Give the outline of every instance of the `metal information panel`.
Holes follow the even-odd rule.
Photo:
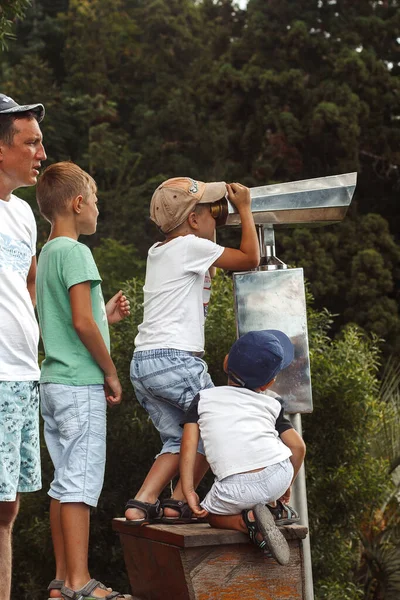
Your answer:
[[[263,270],[233,274],[238,337],[252,330],[273,329],[281,330],[288,335],[295,347],[295,357],[293,363],[280,374],[271,389],[283,398],[286,413],[312,413],[312,397],[308,343],[307,322],[303,269],[294,269]]]

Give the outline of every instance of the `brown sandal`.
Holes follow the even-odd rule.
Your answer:
[[[169,498],[161,501],[161,505],[163,512],[165,508],[170,508],[179,512],[179,515],[170,517],[164,515],[161,519],[161,522],[165,524],[183,524],[198,523],[207,522],[206,519],[202,518],[195,517],[192,512],[192,511],[187,502],[181,500],[177,500],[172,498]]]
[[[129,499],[125,507],[125,511],[130,508],[134,508],[143,511],[144,517],[140,519],[132,520],[126,519],[126,523],[135,526],[139,526],[156,523],[160,522],[163,512],[159,500],[157,500],[154,504],[150,503],[142,502],[138,500],[134,499]]]

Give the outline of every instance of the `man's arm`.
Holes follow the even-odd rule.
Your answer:
[[[91,289],[89,280],[85,282],[73,285],[69,290],[72,318],[73,325],[80,339],[104,373],[105,379],[105,383],[106,397],[109,404],[117,404],[121,402],[122,391],[115,366],[113,362],[96,323],[93,317],[91,298]]]
[[[37,263],[36,256],[33,256],[32,259],[30,268],[27,277],[27,288],[31,298],[32,303],[35,308],[36,304],[36,277]]]
[[[180,476],[182,485],[182,489],[186,499],[192,511],[196,516],[203,517],[207,515],[207,511],[199,507],[199,498],[194,489],[194,470],[199,439],[199,427],[197,423],[185,423],[181,444],[180,455]]]

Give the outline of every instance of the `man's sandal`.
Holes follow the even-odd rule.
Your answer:
[[[126,523],[132,525],[138,526],[150,524],[155,523],[159,523],[161,519],[163,513],[159,499],[153,504],[144,502],[134,499],[129,499],[125,507],[125,511],[131,508],[142,510],[144,514],[143,518],[134,520],[126,519]]]
[[[293,508],[279,500],[276,501],[276,506],[274,507],[268,504],[266,505],[274,517],[276,525],[289,525],[295,523],[299,523],[300,519],[299,515]]]
[[[53,579],[48,586],[47,590],[50,592],[50,591],[55,590],[60,590],[60,593],[65,581],[61,580]],[[53,597],[49,596],[47,600],[57,600],[57,598],[61,598],[61,595],[57,597]]]
[[[272,514],[264,504],[257,504],[252,510],[254,515],[255,521],[249,520],[249,510],[242,511],[242,517],[248,529],[249,537],[254,544],[264,552],[267,550],[278,563],[282,565],[287,565],[290,559],[290,552],[288,544],[286,540],[276,525]],[[257,534],[261,534],[262,540],[257,539]]]
[[[171,498],[167,498],[169,499],[162,500],[161,505],[163,512],[165,508],[169,508],[174,510],[180,513],[176,516],[163,516],[160,521],[165,524],[182,524],[199,523],[206,522],[206,519],[197,517],[193,514],[191,509],[187,502]]]
[[[83,588],[75,591],[62,585],[61,591],[62,599],[67,600],[133,600],[131,594],[122,594],[114,590],[104,597],[97,596],[93,594],[94,590],[97,588],[104,590],[108,590],[108,588],[98,581],[92,578]]]

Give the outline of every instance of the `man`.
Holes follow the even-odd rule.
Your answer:
[[[0,93],[0,582],[0,600],[9,600],[11,584],[11,532],[19,507],[19,492],[35,491],[41,489],[38,413],[38,388],[39,372],[37,360],[38,326],[34,315],[36,263],[36,225],[32,211],[28,204],[12,193],[16,188],[35,185],[42,161],[46,159],[39,122],[44,118],[44,107],[40,104],[20,106],[12,99]]]

